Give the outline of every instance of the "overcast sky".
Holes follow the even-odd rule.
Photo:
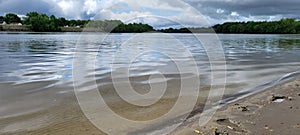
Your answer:
[[[138,22],[147,23],[157,28],[168,27],[178,27],[180,24],[186,26],[201,26],[212,25],[229,21],[246,21],[269,20],[278,20],[282,18],[295,18],[300,19],[300,0],[182,0],[184,1],[178,0],[0,0],[0,16],[10,12],[15,13],[19,15],[23,15],[31,11],[36,11],[50,15],[53,14],[59,17],[64,17],[68,19],[108,19],[106,20],[115,19],[121,20],[124,22]]]

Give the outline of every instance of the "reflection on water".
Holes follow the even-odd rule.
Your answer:
[[[0,51],[2,56],[0,59],[0,70],[1,74],[0,79],[1,82],[10,82],[19,83],[50,80],[58,80],[61,78],[70,78],[72,62],[76,41],[80,35],[78,34],[68,33],[66,34],[1,34]],[[270,68],[275,69],[279,64],[278,68],[285,68],[282,66],[291,64],[294,65],[299,62],[298,52],[300,48],[300,35],[219,35],[220,38],[223,44],[229,68],[229,71],[240,71],[249,72],[261,70]],[[83,44],[89,44],[89,47],[87,51],[98,51],[99,56],[98,61],[99,68],[107,68],[112,60],[112,56],[122,44],[132,36],[129,34],[116,34],[108,37],[107,41],[103,42],[99,41],[87,41]],[[158,53],[154,53],[150,54],[144,54],[135,61],[136,70],[155,72],[156,68],[153,67],[167,64],[170,59]],[[199,65],[200,66],[207,61],[207,57],[203,48],[193,36],[188,34],[174,34],[173,36],[182,42],[193,54]],[[163,45],[156,46],[174,53],[181,51],[171,46]],[[139,42],[134,45],[139,46],[143,49],[143,42]],[[231,69],[234,66],[239,66],[240,68],[235,70]],[[99,70],[100,74],[110,71]],[[128,54],[133,53],[129,50],[126,50]],[[95,36],[97,39],[97,35],[91,33],[91,36]],[[153,35],[148,38],[156,39]],[[290,72],[291,70],[286,69],[286,72]],[[140,72],[141,74],[145,74],[144,72]],[[153,43],[153,46],[158,45]],[[297,70],[296,65],[294,70]]]
[[[3,82],[26,83],[38,81],[46,81],[57,80],[61,78],[67,78],[71,77],[71,71],[72,54],[73,54],[72,50],[76,41],[71,40],[78,35],[47,35],[25,34],[1,34],[0,51],[2,56],[0,60],[0,73],[1,71],[0,81]]]
[[[54,104],[60,94],[67,94],[73,92],[72,81],[72,62],[76,44],[80,34],[76,33],[21,34],[10,34],[0,33],[0,40],[0,105],[3,106],[0,110],[0,118],[9,115],[20,113],[20,109],[25,112],[46,106],[50,102]],[[300,35],[218,35],[222,43],[227,62],[227,81],[226,94],[230,95],[246,91],[252,88],[277,79],[286,74],[291,72],[298,71],[300,67]],[[150,52],[142,54],[133,61],[130,62],[122,56],[130,55],[136,51],[124,48],[117,61],[112,61],[115,54],[119,51],[123,44],[129,40],[133,34],[112,34],[107,37],[105,41],[101,40],[104,35],[99,33],[92,33],[85,35],[90,38],[87,40],[81,40],[78,44],[84,46],[86,53],[97,53],[97,61],[95,66],[95,70],[89,71],[85,78],[91,78],[96,71],[96,77],[99,87],[103,87],[104,93],[113,88],[111,81],[110,72],[114,71],[112,65],[121,67],[130,64],[130,72],[129,76],[132,84],[139,88],[143,89],[140,93],[145,93],[149,87],[148,82],[149,76],[155,74],[166,74],[165,79],[150,80],[156,82],[168,81],[169,82],[175,81],[179,78],[176,66],[171,59],[162,53]],[[201,84],[205,87],[209,84],[210,67],[204,48],[196,39],[192,34],[169,34],[183,44],[193,55],[199,68],[201,80]],[[153,34],[145,34],[143,39],[136,42],[131,42],[130,46],[137,46],[137,49],[144,50],[146,45],[173,54],[180,54],[182,50],[169,42],[170,40],[166,38],[161,38],[159,35]],[[187,57],[183,55],[177,55],[176,59],[181,61],[186,62],[186,69],[190,64]],[[15,102],[10,102],[17,99],[24,103],[30,103],[21,107],[17,106]],[[85,88],[89,86],[90,82],[82,80]],[[40,102],[32,104],[34,99]],[[38,98],[42,95],[47,95],[46,97]],[[125,77],[120,74],[120,78]]]

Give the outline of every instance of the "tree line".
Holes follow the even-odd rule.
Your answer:
[[[22,19],[20,18],[15,14],[11,13],[9,13],[4,16],[0,16],[0,22],[4,22],[4,20],[7,24],[16,23],[22,23],[23,25],[27,25],[32,31],[43,32],[57,32],[61,31],[61,27],[70,27],[83,28],[96,29],[100,31],[107,32],[123,33],[124,32],[128,33],[131,32],[145,32],[154,31],[153,27],[147,24],[135,23],[125,24],[122,22],[118,20],[92,20],[94,21],[88,20],[68,20],[62,17],[58,18],[57,17],[53,15],[49,16],[48,15],[36,12],[30,12],[25,15],[27,16]]]
[[[229,22],[222,24],[220,24],[213,26],[213,29],[218,33],[240,33],[259,34],[293,34],[300,33],[300,22],[295,19],[285,18],[287,19],[282,19],[279,21],[269,21],[271,22],[266,21],[254,22],[255,21],[243,22]]]
[[[30,12],[26,14],[26,17],[22,18],[22,19],[15,14],[11,13],[9,13],[4,16],[0,16],[0,23],[6,22],[4,23],[9,24],[13,24],[20,23],[24,25],[28,25],[31,30],[36,31],[42,32],[45,31],[51,32],[54,31],[60,31],[60,27],[68,26],[73,27],[80,26],[78,27],[82,27],[90,20],[68,20],[62,17],[60,18],[58,18],[53,15],[49,16],[45,14],[43,14],[36,12]]]
[[[0,23],[4,22],[4,20],[7,24],[16,23],[21,23],[28,26],[32,31],[43,32],[57,32],[61,31],[61,27],[68,27],[85,28],[96,29],[100,31],[106,32],[123,33],[128,33],[133,32],[137,33],[142,32],[148,32],[152,31],[168,33],[210,33],[215,31],[217,33],[238,33],[261,34],[293,34],[300,33],[300,21],[296,21],[296,19],[292,19],[288,18],[277,21],[264,21],[256,22],[252,21],[246,22],[229,22],[222,24],[218,24],[211,27],[205,28],[168,28],[164,29],[156,30],[151,26],[147,24],[137,23],[125,24],[119,20],[68,20],[62,17],[58,18],[54,15],[48,16],[48,15],[36,12],[30,12],[25,15],[27,16],[22,19],[15,14],[9,13],[4,16],[0,16]]]
[[[175,29],[177,28],[170,28],[156,30],[159,32],[166,33],[214,33],[214,30],[210,27],[206,27],[194,28],[191,27],[187,28],[181,28]]]
[[[223,24],[218,24],[211,27],[203,28],[180,28],[178,29],[170,28],[158,30],[158,31],[166,33],[192,33],[190,32],[197,33],[212,33],[210,32],[222,33],[251,34],[295,34],[299,33],[300,35],[300,21],[296,21],[296,19],[287,18],[276,21],[264,21],[256,22],[252,21],[246,22],[227,22]]]
[[[0,23],[1,23],[5,22],[9,24],[12,23],[21,23],[21,17],[20,19],[17,15],[12,13],[9,13],[4,16],[0,16]]]

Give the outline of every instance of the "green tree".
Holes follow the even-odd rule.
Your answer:
[[[295,19],[291,19],[287,18],[288,19],[281,19],[279,23],[281,27],[281,33],[289,33],[293,34],[297,33],[296,28],[296,23]]]
[[[120,21],[109,21],[110,24],[106,24],[107,28],[115,28],[111,31],[117,33],[136,33],[145,32],[154,31],[153,27],[147,24],[137,23],[124,24]]]
[[[40,14],[36,16],[29,17],[29,21],[30,27],[33,31],[39,31],[41,32],[50,30],[49,29],[49,19],[47,15],[45,14]]]
[[[9,13],[5,15],[4,20],[7,24],[14,23],[21,23],[21,19],[15,14],[11,13]]]
[[[69,23],[66,19],[61,17],[62,18],[58,18],[57,20],[58,26],[62,26],[61,27],[69,25]]]
[[[37,12],[30,12],[26,14],[26,18],[23,20],[23,24],[30,25],[30,19],[34,17],[36,17],[40,14]]]
[[[261,34],[291,34],[300,33],[300,23],[295,20],[296,19],[292,19],[286,18],[288,19],[281,19],[280,21],[276,21],[266,22],[268,21],[256,22],[251,21],[249,22],[231,22],[225,23],[220,25],[220,24],[213,26],[213,29],[218,33],[242,33]]]
[[[59,20],[53,15],[52,14],[49,18],[46,14],[42,14],[35,12],[31,12],[26,14],[27,17],[26,18],[24,21],[25,24],[29,25],[30,29],[34,31],[43,32],[49,32],[60,31],[59,22]]]
[[[4,21],[4,17],[2,16],[0,16],[0,23],[3,23]]]
[[[53,15],[51,15],[49,19],[50,19],[49,22],[49,30],[52,31],[60,31],[58,19]]]
[[[300,21],[296,22],[296,31],[299,35],[300,33],[300,22],[298,22]]]

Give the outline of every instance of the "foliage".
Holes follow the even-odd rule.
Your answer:
[[[118,33],[125,32],[125,33],[132,32],[143,32],[154,31],[153,27],[149,25],[145,24],[137,23],[129,24],[125,24],[122,22],[118,20],[106,20],[102,21],[98,20],[97,21],[83,20],[67,20],[64,18],[57,18],[53,15],[52,14],[49,18],[46,14],[42,14],[35,12],[31,12],[26,14],[26,16],[27,16],[23,22],[23,24],[29,25],[31,30],[36,31],[42,32],[45,31],[49,32],[50,31],[60,31],[60,27],[80,27],[80,28],[84,27],[104,32],[114,32]]]
[[[279,21],[273,21],[269,22],[265,21],[261,22],[252,22],[254,21],[246,22],[228,22],[220,25],[220,24],[213,26],[214,30],[218,33],[240,33],[259,34],[293,34],[300,33],[300,22],[299,22],[294,19],[293,19],[285,18],[287,19],[282,19]]]
[[[175,28],[167,28],[169,29],[164,29],[158,30],[159,32],[168,33],[191,33],[191,31],[187,28],[173,29]]]
[[[88,20],[72,20],[64,22],[67,24],[64,26],[76,27],[80,26],[78,27],[83,27],[90,21]]]
[[[212,28],[207,28],[201,27],[199,28],[181,28],[177,29],[171,28],[156,30],[159,32],[168,33],[212,33],[214,32]]]
[[[64,18],[57,18],[53,15],[50,16],[50,17],[45,14],[41,14],[36,12],[30,12],[25,15],[27,16],[23,22],[23,24],[29,25],[31,30],[41,32],[51,32],[60,31],[60,27],[69,26],[73,26],[73,27],[77,26],[82,27],[89,21],[85,20],[67,20]]]
[[[3,23],[4,21],[4,17],[2,16],[0,16],[0,23]]]
[[[87,25],[86,27],[89,28],[93,28],[100,31],[104,32],[121,33],[136,33],[145,32],[154,31],[153,27],[147,24],[137,23],[135,23],[125,24],[119,20],[106,20],[102,21],[99,20],[95,21],[90,21]]]
[[[29,25],[31,30],[40,32],[49,31],[58,31],[60,30],[56,20],[57,20],[55,16],[51,15],[49,18],[46,14],[40,14],[36,12],[31,12],[26,14],[27,18],[24,21],[25,24]]]
[[[7,24],[14,23],[21,23],[21,21],[20,16],[19,18],[16,14],[10,13],[9,13],[5,15],[3,19],[4,19],[4,20]]]
[[[135,23],[125,24],[122,23],[120,24],[115,28],[112,31],[112,32],[117,33],[136,33],[147,32],[154,31],[153,27],[147,24],[137,23]]]
[[[121,21],[117,20],[103,20],[105,21],[97,20],[92,20],[94,21],[90,21],[86,26],[86,28],[94,29],[98,31],[106,32],[110,32],[115,28],[118,26],[124,24]]]

